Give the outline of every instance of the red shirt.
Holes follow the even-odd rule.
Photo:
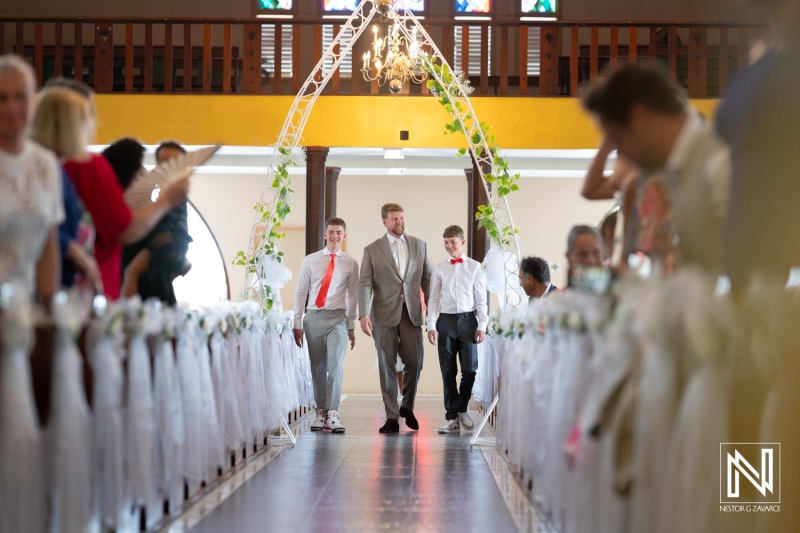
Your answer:
[[[120,294],[122,270],[121,263],[122,246],[117,240],[132,222],[132,213],[124,201],[123,191],[111,166],[105,158],[92,153],[90,160],[85,162],[67,161],[64,166],[87,210],[92,216],[96,230],[95,255],[101,275],[106,296],[114,300],[118,299]]]

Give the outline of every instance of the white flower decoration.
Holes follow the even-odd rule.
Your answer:
[[[577,331],[582,331],[584,322],[583,320],[583,316],[580,311],[575,310],[570,313],[567,318],[567,323],[570,330]]]
[[[124,318],[123,314],[119,313],[113,316],[110,320],[106,329],[107,336],[111,337],[115,337],[119,335],[122,331],[124,326]]]

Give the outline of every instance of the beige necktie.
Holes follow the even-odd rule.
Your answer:
[[[394,251],[394,255],[397,263],[398,271],[402,280],[405,278],[406,264],[407,263],[405,247],[402,241],[396,240],[394,243],[395,250]]]

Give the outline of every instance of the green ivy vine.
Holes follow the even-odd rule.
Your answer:
[[[519,190],[518,182],[520,174],[510,174],[508,162],[499,154],[498,147],[488,125],[484,122],[478,123],[477,128],[473,128],[475,117],[456,99],[467,96],[475,90],[470,86],[469,80],[464,79],[463,72],[454,71],[447,66],[438,64],[436,58],[428,56],[422,68],[429,76],[426,86],[453,119],[445,125],[444,135],[458,133],[466,135],[474,129],[470,139],[473,145],[478,145],[475,149],[477,157],[483,156],[484,148],[481,144],[485,141],[492,153],[494,171],[484,175],[485,182],[493,185],[496,197],[501,198]],[[480,205],[475,215],[480,227],[484,227],[493,242],[504,249],[511,246],[514,235],[519,229],[497,224],[495,209],[490,205]],[[460,148],[456,157],[466,156],[468,148]],[[457,119],[460,113],[462,120]],[[437,80],[442,79],[444,85]],[[458,86],[452,83],[458,81]]]
[[[275,175],[271,186],[276,192],[278,198],[274,211],[262,204],[255,204],[254,209],[258,214],[258,223],[263,224],[270,228],[269,234],[261,236],[259,247],[249,259],[244,251],[238,251],[232,263],[237,266],[245,266],[250,274],[257,274],[258,270],[257,265],[258,258],[264,256],[273,256],[278,262],[282,262],[284,253],[279,250],[280,241],[287,236],[282,229],[285,219],[291,211],[290,204],[290,196],[294,191],[290,188],[291,180],[288,170],[289,166],[297,166],[294,154],[291,148],[278,147],[280,156]],[[261,296],[266,303],[266,311],[272,310],[274,303],[270,286],[262,284],[260,288]]]

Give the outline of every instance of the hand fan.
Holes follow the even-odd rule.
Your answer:
[[[140,210],[152,202],[152,195],[155,187],[165,188],[172,182],[189,175],[198,167],[205,163],[221,146],[215,145],[178,156],[163,162],[151,171],[136,177],[131,185],[125,192],[125,203],[134,211]]]

